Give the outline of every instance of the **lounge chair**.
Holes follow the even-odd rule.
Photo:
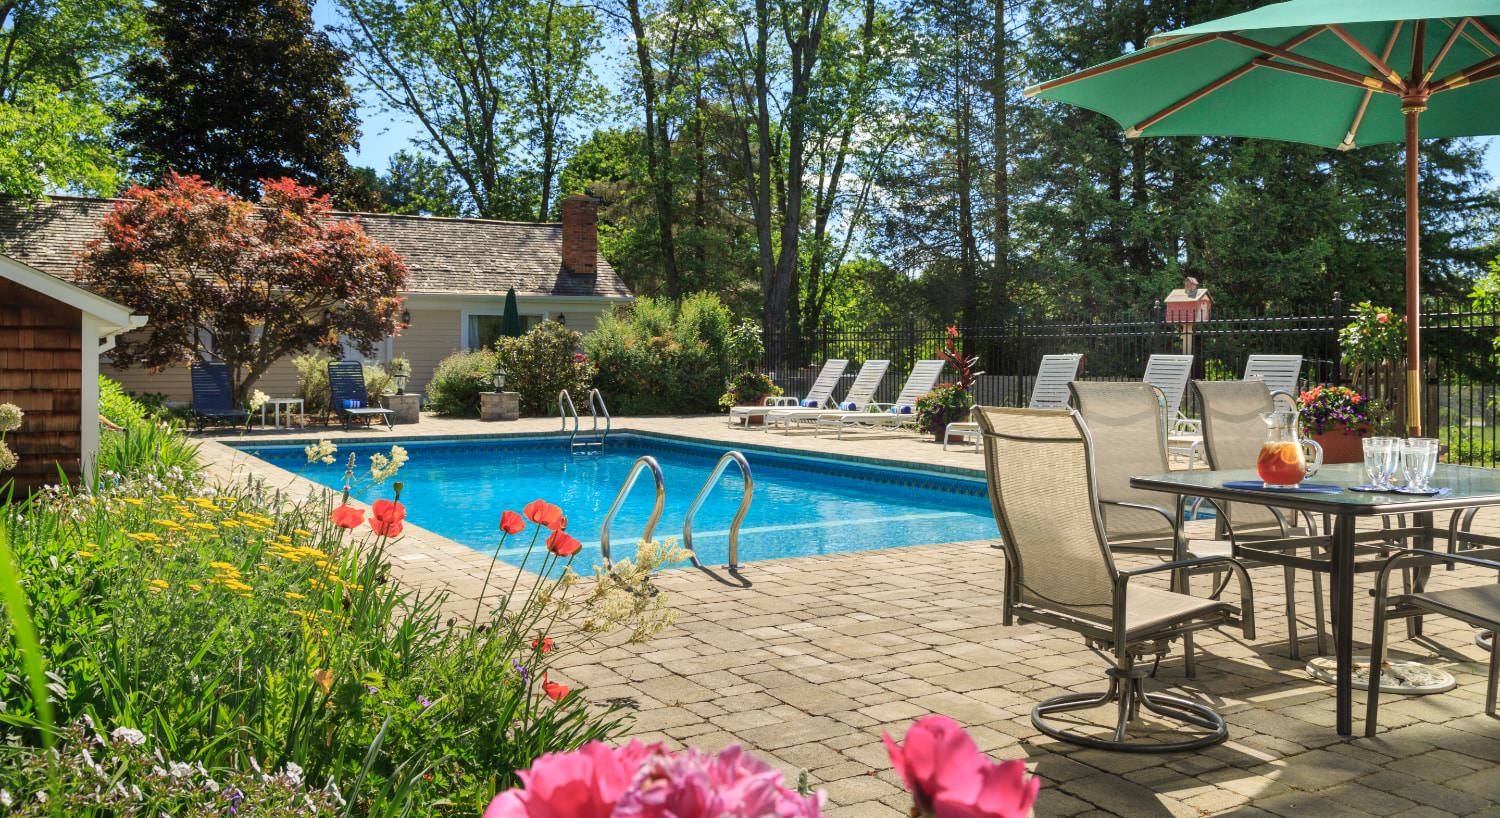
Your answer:
[[[1181,410],[1182,401],[1187,389],[1193,363],[1193,355],[1152,354],[1148,360],[1143,380],[1161,390],[1165,399],[1166,424],[1165,429],[1169,455],[1189,457],[1189,468],[1193,467],[1201,450],[1202,431],[1201,420],[1187,417]]]
[[[1043,356],[1034,380],[1028,408],[1034,409],[1051,408],[1065,408],[1068,403],[1068,384],[1077,378],[1084,358],[1081,354],[1052,354]],[[946,451],[951,437],[956,437],[972,443],[978,449],[980,438],[980,427],[977,421],[950,423],[944,436],[943,446]]]
[[[392,410],[371,405],[364,381],[363,364],[357,361],[329,361],[327,366],[330,395],[328,410],[324,417],[325,424],[330,414],[336,416],[341,420],[344,430],[348,429],[352,421],[363,421],[367,426],[378,420],[383,420],[389,429],[393,429]]]
[[[1245,380],[1258,379],[1263,380],[1272,393],[1283,393],[1291,398],[1294,409],[1296,399],[1300,392],[1299,382],[1303,355],[1281,355],[1253,354],[1248,356],[1243,376]]]
[[[1137,658],[1154,654],[1158,661],[1176,640],[1206,629],[1237,625],[1247,640],[1255,638],[1252,589],[1245,568],[1231,557],[1199,557],[1122,571],[1114,564],[1093,490],[1095,471],[1088,431],[1078,413],[1065,409],[1038,410],[986,407],[979,412],[991,504],[1000,529],[1006,560],[1002,622],[1034,622],[1076,632],[1092,647],[1112,653],[1108,689],[1093,693],[1070,693],[1041,701],[1032,710],[1032,724],[1046,735],[1075,744],[1100,749],[1156,752],[1195,749],[1225,740],[1228,732],[1224,719],[1206,704],[1142,689],[1152,667],[1136,665]],[[1210,568],[1230,572],[1239,578],[1239,606],[1213,596],[1202,599],[1138,580],[1142,575]],[[1143,709],[1191,733],[1176,740],[1142,742],[1127,735]],[[1097,708],[1112,707],[1119,714],[1103,735],[1088,732],[1087,722],[1059,725],[1050,720],[1053,714]]]
[[[870,403],[864,411],[847,411],[835,413],[826,413],[816,419],[816,427],[820,429],[826,427],[835,429],[837,437],[841,438],[844,430],[856,427],[894,429],[916,423],[915,403],[924,395],[933,390],[946,365],[942,359],[919,360],[914,366],[904,386],[893,404]]]
[[[221,362],[193,363],[190,368],[192,396],[191,414],[197,430],[201,433],[208,424],[242,425],[248,428],[250,421],[250,412],[236,406],[233,400],[229,367]]]
[[[844,398],[837,403],[837,409],[848,411],[861,411],[871,404],[889,368],[890,360],[872,359],[864,362]],[[769,431],[772,426],[781,426],[784,431],[789,431],[793,425],[816,422],[818,418],[829,412],[829,408],[817,409],[799,406],[774,408],[766,414],[765,430]]]
[[[766,415],[772,408],[783,407],[829,408],[832,404],[832,393],[842,377],[848,362],[846,359],[828,359],[823,366],[807,393],[801,400],[788,396],[768,397],[761,406],[738,406],[730,408],[729,417],[729,425],[749,426],[752,418],[759,418],[763,421]]]

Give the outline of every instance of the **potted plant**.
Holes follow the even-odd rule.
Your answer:
[[[751,406],[763,404],[768,397],[781,396],[782,390],[772,382],[768,375],[752,371],[745,371],[726,380],[726,390],[719,400],[720,407],[726,411],[732,406]],[[752,423],[764,422],[763,415],[747,418]]]
[[[1363,395],[1351,388],[1339,386],[1318,386],[1302,393],[1298,401],[1301,421],[1306,434],[1322,446],[1325,463],[1341,463],[1360,462],[1364,459],[1361,439],[1370,434],[1375,423],[1375,413],[1371,402]]]
[[[950,423],[962,421],[968,414],[974,403],[969,391],[951,383],[942,383],[916,401],[915,410],[918,429],[923,432],[930,432],[936,442],[942,442],[947,432],[947,427]]]

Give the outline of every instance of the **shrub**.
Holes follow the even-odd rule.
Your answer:
[[[1391,309],[1376,306],[1367,300],[1353,306],[1354,320],[1338,333],[1343,362],[1356,370],[1356,376],[1384,362],[1400,363],[1405,358],[1406,325],[1405,318]]]
[[[96,464],[100,479],[104,481],[149,480],[158,485],[177,486],[193,479],[200,470],[198,455],[200,444],[182,435],[179,421],[143,420],[130,422],[120,430],[102,429]]]
[[[917,400],[915,407],[916,419],[920,432],[937,434],[941,430],[945,429],[948,424],[964,420],[975,402],[969,392],[953,384],[940,384]]]
[[[598,371],[595,382],[616,414],[680,414],[715,412],[734,363],[729,349],[730,313],[714,294],[702,293],[684,298],[679,304],[643,297],[630,305],[617,307],[602,317],[596,331],[584,338],[585,349]]]
[[[134,422],[142,422],[155,413],[141,402],[133,398],[125,392],[121,384],[107,377],[100,375],[99,380],[99,413],[109,422],[122,427]]]
[[[34,630],[44,652],[25,651],[13,640],[0,640],[0,700],[6,703],[0,738],[10,750],[0,762],[0,780],[36,780],[21,753],[38,753],[47,724],[88,725],[106,736],[138,736],[194,777],[258,768],[272,775],[295,770],[311,789],[335,785],[352,815],[474,815],[538,756],[617,736],[622,726],[613,706],[591,709],[581,694],[546,676],[558,655],[599,648],[616,633],[645,640],[672,620],[662,595],[649,593],[649,572],[682,553],[646,543],[632,562],[588,580],[571,573],[560,534],[539,545],[540,524],[506,536],[530,538],[542,560],[531,581],[474,613],[474,624],[455,624],[446,595],[411,591],[391,582],[385,536],[372,533],[377,524],[395,536],[405,509],[386,500],[366,528],[362,509],[338,508],[333,493],[294,504],[274,490],[250,482],[167,492],[144,480],[126,480],[88,495],[58,490],[0,509],[0,546],[8,544],[29,604],[7,609],[18,632]],[[40,712],[25,666],[39,659],[54,716]],[[92,749],[94,762],[115,770],[118,747]],[[59,781],[51,800],[84,796]],[[65,758],[78,752],[77,737],[64,736]],[[170,782],[136,780],[143,790]],[[238,811],[220,802],[218,815]]]
[[[747,370],[726,381],[726,390],[719,400],[719,406],[724,409],[739,405],[756,405],[762,403],[766,397],[782,395],[782,390],[772,382],[768,376],[762,373]]]
[[[322,353],[314,352],[291,357],[291,362],[297,372],[298,383],[296,396],[304,400],[304,411],[308,414],[324,413],[328,409],[329,392],[327,365],[333,358]],[[395,390],[393,378],[386,368],[375,364],[365,363],[363,369],[366,391],[372,400]]]
[[[748,369],[756,365],[764,355],[764,346],[762,332],[759,323],[751,319],[744,319],[730,330],[727,341],[732,361],[737,365]]]
[[[580,402],[592,383],[595,372],[593,364],[580,352],[582,335],[557,322],[545,321],[520,337],[503,337],[495,341],[499,364],[506,372],[506,389],[520,393],[521,408],[526,414],[545,415],[554,407],[560,391],[566,389],[571,392],[576,402]]]
[[[449,356],[438,364],[425,390],[427,409],[442,415],[474,417],[479,413],[480,393],[493,390],[493,375],[496,367],[497,353],[487,349],[471,351],[461,351]]]

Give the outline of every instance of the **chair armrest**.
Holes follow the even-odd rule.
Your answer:
[[[1105,500],[1101,499],[1099,504],[1104,505],[1154,512],[1162,516],[1169,526],[1175,526],[1172,512],[1162,507],[1154,505],[1124,501]]]
[[[1433,550],[1421,549],[1401,548],[1385,560],[1377,576],[1374,589],[1378,605],[1384,605],[1388,595],[1389,576],[1398,563],[1407,560],[1421,560],[1435,563],[1446,562],[1457,562],[1500,571],[1500,561],[1491,560],[1457,553],[1440,553]]]
[[[1223,564],[1229,568],[1229,573],[1238,577],[1241,605],[1240,615],[1243,635],[1246,640],[1254,640],[1255,634],[1253,592],[1248,573],[1240,561],[1229,556],[1211,556],[1185,559],[1140,568],[1117,571],[1114,589],[1114,598],[1116,614],[1116,644],[1123,644],[1126,600],[1126,592],[1130,578],[1138,576],[1217,564]],[[1227,585],[1229,580],[1227,576],[1208,598],[1216,601]]]

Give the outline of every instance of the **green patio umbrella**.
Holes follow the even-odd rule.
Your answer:
[[[501,330],[501,334],[505,337],[519,337],[523,334],[521,321],[518,309],[517,298],[514,288],[509,288],[504,303]]]
[[[1406,219],[1407,427],[1420,434],[1420,215],[1417,142],[1420,137],[1460,137],[1500,133],[1500,81],[1500,18],[1500,0],[1292,0],[1155,36],[1141,51],[1026,89],[1026,95],[1062,101],[1104,113],[1123,125],[1129,137],[1178,135],[1255,137],[1307,143],[1341,150],[1403,141],[1406,153],[1407,215]]]

